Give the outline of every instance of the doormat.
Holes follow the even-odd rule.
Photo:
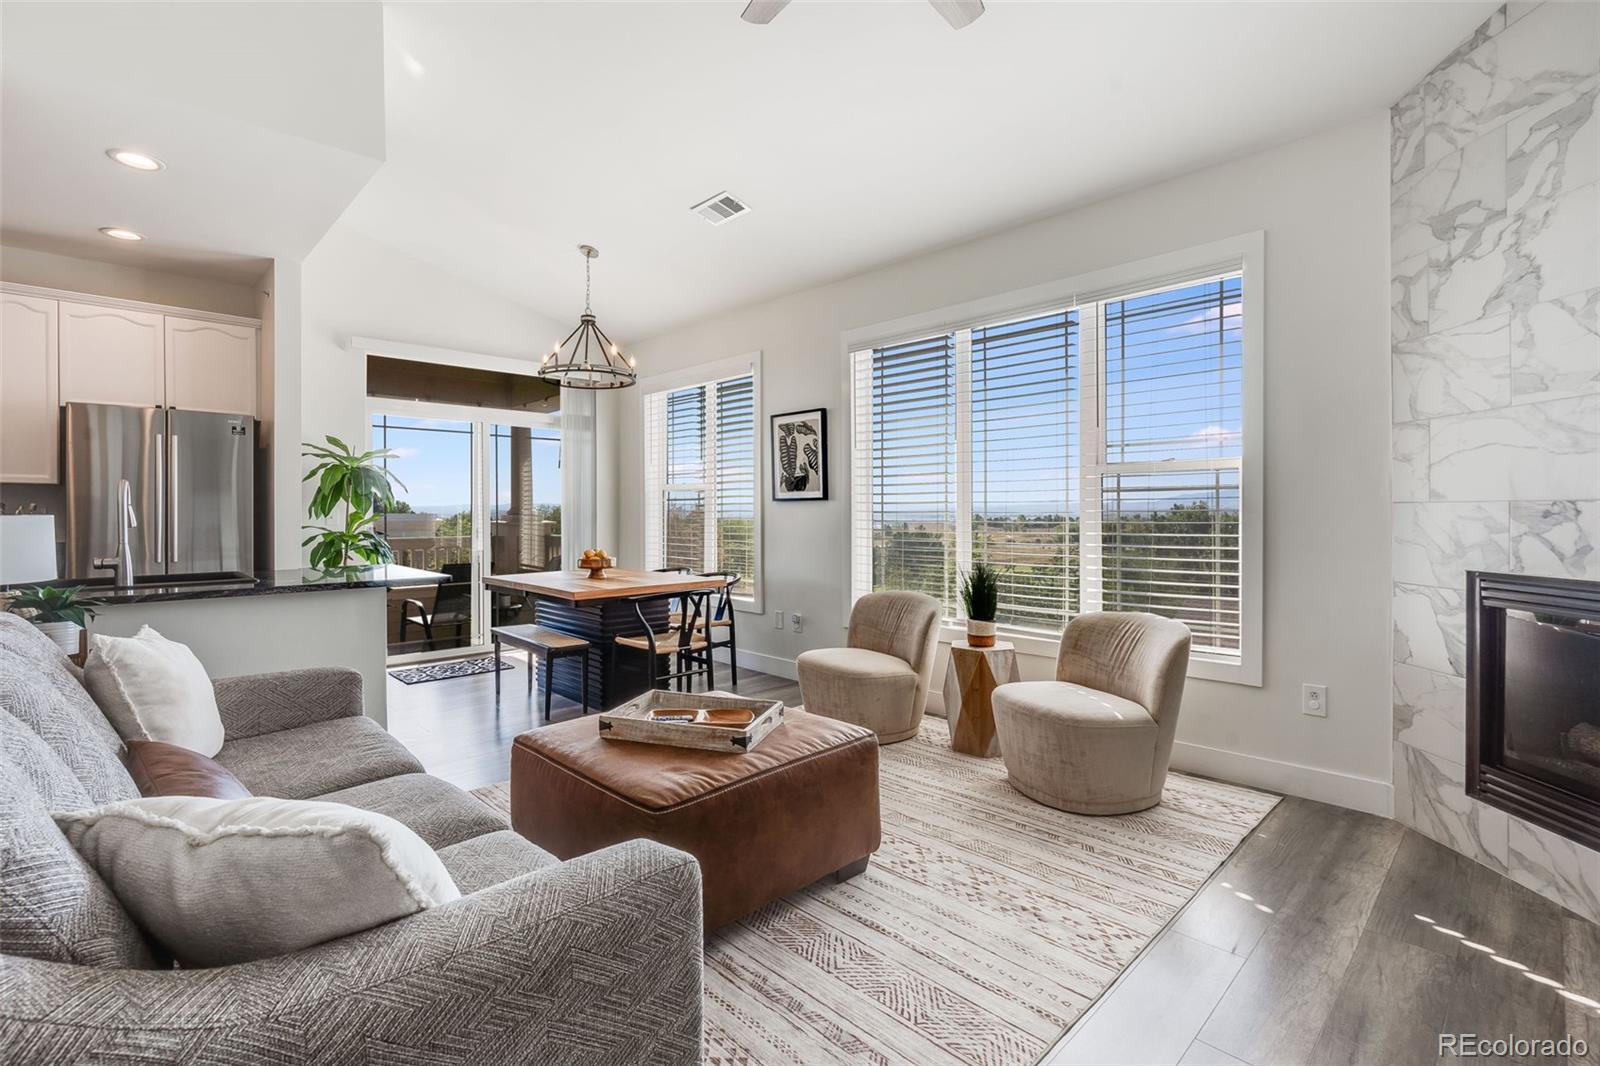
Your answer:
[[[478,658],[422,665],[388,671],[391,676],[405,685],[412,685],[427,682],[490,673],[495,670],[495,657],[491,655]],[[510,670],[515,668],[511,662],[502,660],[501,669]]]

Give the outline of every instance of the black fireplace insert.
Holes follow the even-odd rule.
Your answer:
[[[1600,849],[1600,583],[1470,571],[1467,575],[1467,794],[1587,846]]]

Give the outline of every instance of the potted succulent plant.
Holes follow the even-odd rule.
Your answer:
[[[961,575],[960,592],[967,621],[967,644],[972,647],[992,647],[995,643],[995,624],[999,594],[999,571],[985,562],[974,562],[971,569]]]
[[[94,609],[100,602],[84,597],[82,586],[41,586],[24,587],[11,593],[7,609],[28,619],[70,655],[77,655],[82,645],[82,634],[87,620],[95,617]]]

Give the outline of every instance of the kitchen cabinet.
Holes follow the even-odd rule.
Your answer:
[[[0,286],[0,482],[50,484],[59,483],[61,407],[68,402],[256,416],[259,325],[255,320],[18,284]]]
[[[163,314],[87,303],[60,301],[60,401],[150,407],[165,404]]]
[[[254,327],[167,315],[165,319],[165,388],[167,405],[181,410],[204,411],[252,416],[256,415],[257,331]]]
[[[0,482],[53,484],[59,480],[59,362],[58,307],[54,300],[6,292],[0,294]]]

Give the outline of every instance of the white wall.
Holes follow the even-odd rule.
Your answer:
[[[260,414],[259,447],[266,451],[259,469],[261,504],[257,522],[259,566],[277,569],[297,569],[301,558],[302,512],[297,506],[280,506],[279,486],[287,486],[282,497],[286,504],[299,504],[298,486],[302,469],[298,444],[301,439],[301,264],[279,259],[262,279],[258,289],[258,316],[262,321],[258,383]],[[290,402],[279,404],[278,397],[286,397]]]
[[[353,444],[366,439],[366,390],[365,353],[352,353],[347,346],[352,337],[361,336],[482,355],[518,358],[535,365],[550,337],[565,335],[558,323],[437,268],[401,253],[341,223],[334,227],[300,266],[300,440],[319,440],[330,433]],[[309,489],[280,484],[275,491],[275,506],[303,516]]]
[[[644,375],[761,349],[766,414],[821,405],[830,409],[831,485],[842,485],[846,428],[840,333],[848,330],[1259,230],[1266,232],[1266,480],[1264,685],[1256,688],[1191,680],[1179,729],[1178,765],[1383,813],[1389,810],[1388,575],[1388,116],[1377,112],[1357,122],[1255,155],[846,280],[737,311],[634,345]],[[837,495],[825,503],[764,503],[764,572],[768,620],[741,617],[740,645],[769,669],[780,669],[802,650],[840,643],[848,593],[848,501]],[[618,544],[624,561],[642,556],[642,462],[637,395],[629,394],[619,419]],[[1298,712],[1301,682],[1329,685],[1329,717],[1312,719]],[[773,630],[769,612],[779,609],[808,616],[804,634]],[[1051,660],[1029,656],[1025,675],[1048,677]]]
[[[258,316],[255,286],[152,270],[6,245],[0,248],[0,280],[17,283],[249,317]]]

